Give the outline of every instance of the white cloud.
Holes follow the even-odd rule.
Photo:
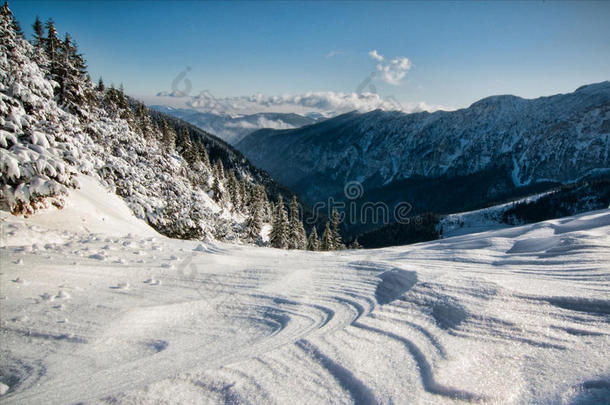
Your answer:
[[[410,69],[412,65],[411,61],[406,57],[397,57],[383,64],[385,58],[374,49],[367,54],[379,63],[376,66],[382,80],[389,84],[398,85]]]
[[[393,97],[384,98],[374,93],[346,93],[327,91],[325,92],[310,92],[302,94],[292,95],[287,94],[269,96],[258,93],[248,96],[218,98],[207,92],[203,92],[187,101],[184,106],[201,112],[210,112],[218,114],[227,114],[235,116],[265,112],[269,112],[305,114],[317,113],[327,116],[331,116],[355,110],[365,112],[377,109],[390,111],[399,110],[407,113],[423,111],[432,111],[448,108],[430,105],[424,102],[414,103],[400,103]]]
[[[400,84],[401,80],[404,78],[411,67],[411,62],[408,58],[404,57],[398,57],[393,59],[387,64],[378,64],[377,68],[381,75],[382,80],[390,84],[396,85]]]
[[[377,50],[373,50],[368,53],[369,56],[379,62],[381,62],[385,59],[384,58],[382,55],[378,54]]]

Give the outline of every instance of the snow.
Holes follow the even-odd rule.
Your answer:
[[[93,178],[79,176],[81,189],[69,192],[64,210],[41,210],[27,219],[2,214],[0,294],[2,308],[0,378],[3,404],[108,403],[423,403],[603,403],[610,395],[610,366],[607,355],[610,342],[610,209],[552,221],[449,238],[423,244],[374,250],[313,253],[169,239],[161,236],[132,214],[125,201],[109,193]]]
[[[147,224],[136,218],[120,197],[108,191],[95,179],[89,176],[82,175],[78,177],[80,188],[69,190],[64,207],[60,209],[52,207],[47,210],[34,213],[26,220],[12,215],[4,211],[0,211],[0,217],[4,223],[17,228],[15,236],[9,236],[6,240],[3,232],[0,246],[7,246],[7,243],[21,245],[31,244],[33,239],[42,244],[62,242],[68,239],[71,234],[102,234],[106,236],[125,236],[129,233],[160,238],[164,238]],[[41,233],[40,229],[49,229]]]
[[[447,215],[440,220],[439,226],[439,230],[442,229],[442,237],[450,237],[501,229],[506,228],[510,226],[502,221],[503,214],[515,204],[526,202],[533,202],[545,196],[554,192],[553,190],[548,192],[540,193],[506,203],[482,209],[458,213]]]

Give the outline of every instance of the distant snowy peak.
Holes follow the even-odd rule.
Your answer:
[[[157,105],[152,105],[152,109],[168,114],[181,119],[193,125],[217,136],[231,144],[235,144],[249,134],[257,130],[265,128],[272,129],[292,129],[312,124],[325,118],[321,116],[304,116],[292,113],[267,113],[245,114],[230,114],[224,113],[202,112],[190,109],[186,109]]]
[[[594,93],[606,91],[610,90],[610,81],[604,81],[602,82],[585,85],[582,86],[575,90],[575,92],[584,93]]]

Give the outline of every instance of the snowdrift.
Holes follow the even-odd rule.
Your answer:
[[[46,210],[27,219],[4,215],[2,221],[0,296],[2,300],[0,381],[5,387],[2,403],[276,403],[602,403],[610,396],[610,366],[606,352],[610,339],[610,209],[532,225],[456,237],[417,245],[376,250],[317,253],[256,248],[166,239],[133,216],[121,198],[102,205],[97,193],[106,192],[92,180],[85,180],[63,210]],[[130,233],[116,232],[117,223]]]

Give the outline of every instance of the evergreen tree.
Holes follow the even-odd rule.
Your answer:
[[[321,240],[320,245],[320,250],[325,251],[330,251],[335,249],[334,244],[332,232],[329,221],[328,223],[327,221]]]
[[[44,26],[37,15],[35,22],[32,26],[34,33],[34,37],[32,43],[33,47],[32,54],[32,59],[40,68],[45,74],[46,77],[49,72],[49,62],[46,54],[45,45],[46,38],[44,36]]]
[[[261,213],[263,220],[267,219],[266,214],[266,195],[263,187],[262,194],[260,194],[261,190],[259,190],[258,186],[253,189],[250,188],[245,178],[239,181],[238,187],[241,200],[241,208],[242,210],[252,206],[258,197],[261,201]]]
[[[104,93],[105,91],[105,86],[102,77],[100,77],[98,81],[98,83],[96,89],[99,92]]]
[[[176,134],[173,128],[169,126],[168,122],[164,119],[162,119],[160,127],[161,139],[160,141],[167,150],[171,151],[175,149],[176,138]]]
[[[361,249],[362,247],[358,241],[357,237],[352,243],[350,246],[351,249]]]
[[[340,221],[340,216],[337,210],[333,208],[332,219],[331,233],[332,243],[332,248],[334,250],[343,248],[342,241],[339,231]]]
[[[309,237],[307,241],[307,250],[313,251],[317,251],[320,250],[320,242],[318,238],[316,227],[314,226],[311,231]]]
[[[38,16],[36,16],[36,19],[32,26],[34,33],[34,38],[33,45],[37,48],[43,48],[45,43],[44,32],[43,24]]]
[[[121,82],[117,95],[117,103],[119,111],[119,117],[126,120],[132,128],[136,129],[135,121],[132,109],[131,109],[127,98],[125,92],[123,84]],[[175,130],[173,135],[176,135]]]
[[[77,109],[79,105],[82,105],[83,99],[82,89],[80,87],[79,72],[77,68],[74,64],[74,58],[73,56],[76,52],[76,48],[72,43],[70,35],[66,34],[65,39],[60,49],[61,59],[58,69],[58,81],[60,85],[58,95],[60,104],[61,104],[67,107],[71,110]]]
[[[204,167],[209,170],[211,167],[209,156],[203,142],[199,141],[197,145],[198,147],[198,153],[200,157],[201,162],[202,162]]]
[[[272,220],[273,210],[272,204],[269,202],[267,194],[265,190],[264,186],[260,185],[260,193],[263,204],[264,221],[269,222]]]
[[[212,189],[212,198],[216,203],[220,203],[223,199],[223,193],[221,188],[219,179],[218,177],[214,177],[214,179]]]
[[[273,221],[272,228],[270,235],[270,240],[271,246],[276,248],[285,249],[289,247],[289,224],[286,211],[284,207],[283,200],[282,196],[280,195],[277,203],[275,216]]]
[[[189,131],[186,127],[182,127],[177,133],[176,144],[176,152],[183,154],[192,147],[191,142]]]
[[[215,176],[220,178],[222,180],[226,179],[225,178],[224,167],[221,160],[219,159],[217,159],[214,165],[214,172]]]
[[[239,188],[239,184],[236,178],[234,171],[230,170],[227,176],[227,192],[229,196],[234,211],[240,210],[241,206],[241,197]]]
[[[0,10],[0,51],[10,59],[15,60],[17,55],[15,53],[18,46],[19,37],[15,31],[14,22],[14,18],[12,13],[7,4],[6,1]]]
[[[307,244],[307,238],[305,230],[299,216],[299,209],[297,200],[295,195],[293,196],[290,207],[290,242],[289,247],[292,249],[305,249]]]
[[[12,20],[12,25],[15,35],[18,39],[23,39],[24,37],[21,27],[18,21],[14,18]],[[5,2],[4,6],[5,5],[8,9],[8,2]]]
[[[57,82],[61,86],[60,80],[61,68],[60,51],[62,44],[58,37],[58,33],[55,27],[53,19],[49,19],[46,24],[47,36],[44,42],[46,54],[49,62],[48,71],[49,76],[48,78]]]
[[[140,133],[146,138],[151,138],[153,134],[153,127],[151,119],[148,113],[148,109],[143,103],[136,101],[135,104],[135,112],[134,112],[136,123],[138,127]],[[100,82],[98,82],[98,88],[103,88],[103,83],[100,77]]]
[[[263,201],[259,192],[255,192],[255,197],[250,207],[250,215],[247,222],[247,228],[249,236],[255,240],[258,239],[264,223],[263,218],[264,213],[263,210]],[[262,186],[257,186],[257,191]]]

